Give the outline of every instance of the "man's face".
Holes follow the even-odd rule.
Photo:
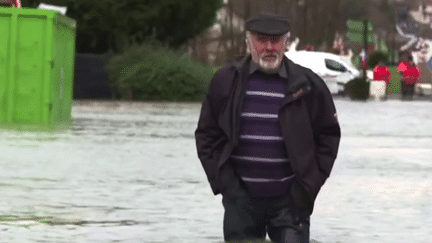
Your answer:
[[[276,73],[278,70],[282,61],[284,53],[286,49],[287,45],[287,39],[285,35],[279,36],[272,36],[262,35],[255,33],[251,33],[250,42],[250,48],[252,59],[254,62],[258,64],[261,70],[267,73]]]

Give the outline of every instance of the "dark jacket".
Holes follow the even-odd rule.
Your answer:
[[[284,56],[284,61],[288,75],[288,87],[285,99],[279,111],[279,118],[285,143],[292,169],[296,177],[291,189],[294,205],[305,214],[312,214],[313,204],[320,189],[329,176],[337,154],[340,138],[340,130],[331,94],[322,79],[310,70],[295,64]],[[229,159],[231,153],[238,143],[239,139],[239,120],[245,93],[251,57],[249,56],[238,62],[233,62],[218,71],[212,79],[207,96],[203,103],[197,129],[195,133],[198,154],[214,194],[230,195],[235,194],[243,188],[230,163],[226,163]]]

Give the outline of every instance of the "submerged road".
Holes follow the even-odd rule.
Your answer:
[[[0,130],[0,242],[48,242],[52,243],[69,242],[122,242],[126,243],[151,242],[169,243],[176,242],[194,243],[201,242],[222,243],[222,224],[223,210],[220,196],[213,196],[197,157],[193,135],[199,114],[200,103],[172,103],[110,102],[76,101],[73,108],[74,125],[70,130],[54,133],[23,132]],[[381,243],[408,242],[429,243],[432,230],[432,102],[422,101],[402,102],[398,100],[389,100],[385,102],[354,102],[342,99],[335,99],[342,130],[340,152],[331,176],[319,194],[312,219],[311,238],[323,243],[345,242],[354,243],[374,242]]]

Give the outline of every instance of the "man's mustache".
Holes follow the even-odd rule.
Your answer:
[[[277,53],[270,52],[268,53],[263,53],[261,56],[261,58],[270,57],[280,58],[278,57],[281,56]]]

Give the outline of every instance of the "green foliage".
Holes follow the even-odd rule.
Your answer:
[[[171,46],[177,48],[186,43],[189,39],[194,37],[213,24],[216,16],[216,11],[222,6],[222,0],[189,0],[185,1],[173,0],[99,0],[95,1],[81,0],[22,0],[23,7],[36,7],[42,2],[50,4],[68,7],[67,15],[77,21],[77,35],[76,48],[78,52],[104,53],[110,50],[121,53],[133,44],[146,42],[149,38],[154,38]]]
[[[369,97],[369,85],[370,85],[366,80],[365,78],[361,77],[352,80],[345,85],[345,90],[349,97],[353,100],[359,100],[364,101],[368,99]]]
[[[181,45],[191,38],[200,33],[215,22],[216,15],[216,11],[222,6],[223,0],[208,0],[204,1],[200,0],[190,0],[186,1],[170,0],[161,0],[157,1],[151,0],[146,0],[149,6],[149,10],[155,15],[148,19],[156,38],[160,41],[167,43],[173,47],[177,47]]]
[[[55,5],[67,7],[67,16],[77,20],[77,31],[76,48],[77,52],[86,53],[104,53],[111,49],[115,49],[115,37],[121,38],[125,35],[129,34],[131,26],[126,26],[124,20],[128,18],[125,13],[121,11],[121,7],[126,5],[129,0],[120,1],[108,0],[89,1],[85,0],[22,0],[23,7],[37,7],[40,2]],[[141,24],[138,21],[134,26]]]
[[[386,63],[389,59],[388,55],[387,54],[383,52],[377,51],[378,52],[374,52],[370,57],[368,62],[368,66],[369,68],[373,68],[381,61],[382,61]]]
[[[392,66],[390,67],[389,67],[391,74],[391,83],[387,85],[387,87],[386,89],[388,94],[400,94],[401,92],[401,76],[397,71],[397,66]]]
[[[212,68],[189,58],[185,55],[160,44],[145,44],[140,46],[134,46],[124,53],[116,56],[111,59],[108,64],[108,72],[113,86],[119,93],[121,98],[126,99],[132,90],[133,99],[142,100],[190,101],[196,101],[202,99],[206,91],[209,82],[212,77]]]

